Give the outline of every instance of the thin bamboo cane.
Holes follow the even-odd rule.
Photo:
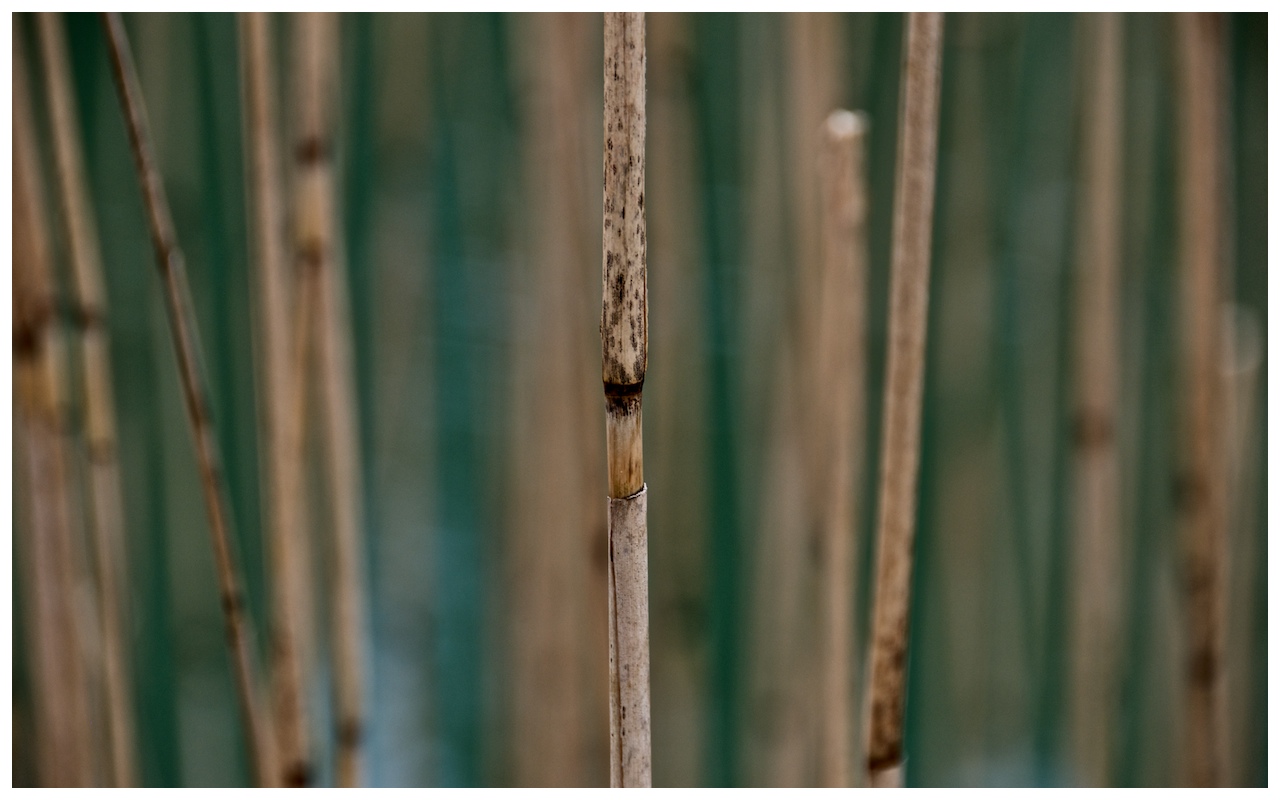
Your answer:
[[[47,13],[38,15],[60,193],[72,264],[72,298],[81,340],[84,401],[84,428],[88,452],[92,526],[102,641],[111,779],[114,786],[132,786],[135,781],[132,703],[120,589],[124,584],[123,513],[106,320],[106,305],[95,220],[91,211],[68,65],[65,37],[58,15]]]
[[[651,786],[651,776],[646,489],[643,480],[641,412],[643,382],[647,364],[647,322],[646,251],[644,201],[645,83],[644,14],[611,12],[604,15],[604,193],[602,339],[610,495],[609,526],[611,786]]]
[[[303,591],[305,563],[298,507],[302,501],[303,449],[291,436],[291,425],[302,426],[305,416],[294,412],[294,397],[305,394],[305,384],[290,371],[290,291],[284,263],[284,215],[276,118],[276,83],[270,18],[264,13],[243,13],[240,18],[240,45],[246,131],[250,157],[246,159],[258,277],[256,328],[261,382],[260,417],[266,462],[264,491],[273,593],[270,668],[276,744],[281,772],[277,779],[285,786],[307,785],[310,773],[305,690],[299,648],[299,631],[307,597]]]
[[[33,676],[36,685],[35,718],[39,782],[47,786],[88,786],[93,781],[88,688],[81,651],[82,630],[74,606],[76,585],[70,515],[69,456],[66,446],[65,369],[55,310],[56,304],[33,115],[21,34],[14,30],[13,202],[14,382],[17,426],[24,453],[18,465],[26,472],[23,485],[30,491],[28,540],[25,544],[34,623],[27,634],[33,639]]]
[[[335,690],[337,706],[337,781],[340,786],[355,786],[361,781],[363,753],[362,648],[364,632],[362,539],[363,507],[349,308],[344,265],[335,234],[336,208],[332,154],[332,136],[338,93],[338,18],[331,14],[306,14],[295,18],[298,109],[296,241],[300,268],[316,270],[316,378],[319,383],[326,476],[333,513],[333,581],[332,606]]]
[[[1076,279],[1077,316],[1075,333],[1077,381],[1074,443],[1075,479],[1075,610],[1072,637],[1072,745],[1079,782],[1098,787],[1110,783],[1113,716],[1116,700],[1116,661],[1122,600],[1120,580],[1120,473],[1115,432],[1119,390],[1121,201],[1120,188],[1123,109],[1122,20],[1116,13],[1086,16],[1088,76],[1084,142],[1084,189],[1080,199],[1081,241]]]
[[[1221,93],[1223,45],[1222,21],[1215,15],[1178,15],[1176,23],[1182,96],[1179,150],[1183,393],[1182,472],[1179,479],[1178,508],[1181,519],[1185,558],[1184,582],[1186,623],[1185,706],[1183,753],[1187,781],[1194,786],[1217,786],[1223,781],[1225,756],[1223,671],[1225,589],[1223,581],[1227,525],[1223,409],[1219,366],[1220,302],[1224,278],[1223,115],[1225,110]]]
[[[209,411],[208,392],[199,353],[199,339],[191,309],[183,255],[179,249],[161,177],[156,166],[141,89],[124,26],[118,14],[110,13],[103,15],[113,74],[121,101],[163,287],[184,399],[197,457],[208,518],[228,643],[249,756],[255,780],[261,785],[270,782],[273,776],[272,751],[262,713],[256,659],[252,650],[251,619],[247,616],[228,526],[217,441]]]
[[[854,584],[856,572],[856,488],[860,483],[862,443],[865,406],[866,198],[864,164],[866,124],[864,116],[847,111],[832,111],[823,127],[825,148],[820,161],[822,176],[822,267],[817,346],[818,366],[824,389],[815,394],[822,406],[817,411],[824,428],[819,462],[823,465],[820,530],[822,556],[817,563],[819,590],[819,732],[818,775],[821,786],[850,786],[853,754],[853,686],[857,685],[853,656]]]
[[[928,283],[934,195],[943,20],[938,13],[911,13],[906,28],[891,267],[890,306],[878,518],[876,582],[873,615],[867,764],[870,786],[901,786],[903,733],[911,573],[914,532],[927,321]]]

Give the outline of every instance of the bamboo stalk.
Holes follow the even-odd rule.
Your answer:
[[[1075,610],[1072,637],[1072,726],[1074,761],[1081,784],[1098,787],[1110,783],[1113,712],[1117,702],[1116,661],[1121,616],[1119,455],[1115,435],[1120,373],[1121,150],[1123,113],[1122,22],[1118,14],[1087,15],[1088,79],[1084,148],[1085,186],[1080,198],[1081,242],[1076,279],[1077,316],[1075,333],[1077,381],[1073,443],[1075,466]]]
[[[103,14],[113,74],[119,93],[162,282],[184,399],[197,457],[213,549],[227,637],[250,763],[257,783],[269,783],[274,773],[271,746],[266,740],[255,658],[250,644],[252,640],[251,619],[247,616],[228,527],[217,443],[209,409],[208,392],[199,353],[199,340],[190,303],[183,256],[179,249],[161,177],[156,166],[141,89],[124,26],[118,14]]]
[[[83,632],[74,607],[76,584],[70,514],[70,463],[66,446],[65,367],[55,311],[56,302],[32,107],[21,34],[13,31],[13,208],[14,384],[18,440],[25,446],[17,466],[25,471],[24,487],[30,491],[28,541],[24,543],[35,626],[31,625],[33,678],[36,686],[35,717],[39,782],[47,786],[89,786],[93,779],[88,688],[81,648]]]
[[[820,558],[817,563],[819,591],[819,746],[819,784],[826,786],[849,786],[852,778],[853,704],[852,686],[857,685],[853,657],[853,604],[856,567],[855,487],[860,484],[865,389],[866,207],[864,164],[866,121],[863,115],[841,110],[830,113],[824,126],[824,151],[820,163],[822,174],[822,266],[817,348],[818,375],[824,387],[815,394],[822,406],[816,415],[823,420],[823,438],[819,440],[821,471]]]
[[[873,613],[867,764],[870,786],[901,786],[903,732],[911,573],[914,532],[927,321],[929,267],[933,209],[943,20],[938,13],[911,13],[907,21],[900,113],[899,147],[896,179],[889,321],[878,520],[876,582]]]
[[[1225,589],[1223,580],[1227,523],[1223,410],[1220,374],[1220,303],[1224,275],[1223,118],[1224,110],[1221,90],[1223,51],[1222,21],[1215,15],[1179,15],[1176,21],[1182,94],[1179,150],[1183,395],[1182,470],[1179,480],[1178,509],[1181,520],[1185,562],[1184,582],[1186,619],[1185,708],[1183,754],[1187,780],[1193,786],[1217,786],[1223,781],[1225,758],[1224,627]]]
[[[271,681],[276,743],[281,771],[278,779],[283,786],[307,785],[310,773],[304,676],[299,649],[299,638],[307,596],[304,592],[304,533],[298,515],[303,479],[303,414],[294,407],[305,399],[305,385],[302,377],[291,372],[290,319],[290,289],[284,262],[284,215],[276,118],[276,83],[270,18],[264,13],[243,13],[240,18],[240,45],[246,131],[250,157],[246,159],[258,280],[256,327],[261,381],[260,418],[266,463],[264,492],[272,579]]]
[[[332,605],[335,692],[337,705],[337,779],[339,786],[355,786],[361,781],[363,756],[362,645],[364,636],[362,528],[364,518],[351,339],[350,312],[346,289],[345,266],[335,234],[336,214],[332,138],[338,92],[338,18],[331,14],[306,14],[295,18],[298,107],[296,242],[300,268],[316,271],[316,378],[319,382],[326,477],[333,514]]]
[[[44,12],[38,16],[60,194],[72,265],[72,297],[81,341],[84,400],[84,428],[88,451],[92,538],[94,546],[105,681],[106,711],[112,784],[122,787],[135,785],[132,703],[120,589],[124,585],[123,512],[106,319],[106,305],[96,226],[90,205],[68,65],[65,37],[58,15]]]
[[[644,14],[608,12],[604,17],[604,194],[602,338],[609,483],[609,564],[611,785],[617,787],[651,786],[651,770],[648,630],[647,493],[643,478],[641,411],[643,383],[647,364],[647,303],[644,199],[645,85]]]

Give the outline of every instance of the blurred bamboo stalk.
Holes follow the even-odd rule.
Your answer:
[[[121,102],[163,288],[184,399],[197,457],[213,548],[228,643],[252,772],[259,785],[270,783],[274,774],[273,753],[259,695],[256,660],[251,647],[253,636],[228,531],[228,519],[215,433],[209,411],[208,392],[202,365],[198,335],[191,307],[183,257],[179,249],[161,177],[156,166],[142,93],[123,23],[116,12],[103,14],[113,75]]]
[[[1089,786],[1106,786],[1112,781],[1111,757],[1118,687],[1116,682],[1122,599],[1120,580],[1121,509],[1119,458],[1116,436],[1121,344],[1120,312],[1121,204],[1123,97],[1123,22],[1118,14],[1085,15],[1086,79],[1083,153],[1084,187],[1080,197],[1081,228],[1076,285],[1075,361],[1077,372],[1073,443],[1075,467],[1074,622],[1072,633],[1072,745],[1079,783]]]
[[[1229,754],[1230,768],[1228,786],[1248,786],[1252,779],[1250,758],[1252,714],[1257,702],[1253,693],[1253,638],[1256,622],[1254,603],[1256,588],[1257,533],[1258,447],[1263,438],[1258,429],[1257,389],[1262,360],[1262,332],[1257,315],[1249,306],[1226,305],[1223,326],[1226,353],[1222,367],[1229,433],[1229,506],[1231,542],[1228,567],[1230,594],[1227,600],[1228,620],[1226,656],[1234,667],[1227,686]]]
[[[943,19],[939,13],[910,13],[905,34],[892,256],[877,545],[876,581],[873,611],[867,766],[871,786],[902,786],[903,736],[911,572],[920,445],[920,425],[923,391],[939,101]]]
[[[610,495],[609,504],[611,786],[618,787],[651,786],[648,587],[646,493],[643,477],[641,407],[648,345],[644,199],[645,131],[645,22],[643,13],[606,13],[604,17],[604,194],[602,340]]]
[[[1185,556],[1183,579],[1186,618],[1185,707],[1182,760],[1190,786],[1219,786],[1224,780],[1226,709],[1224,687],[1225,594],[1224,573],[1227,540],[1226,475],[1223,402],[1220,372],[1220,304],[1227,267],[1224,261],[1224,178],[1223,20],[1213,14],[1183,14],[1176,18],[1182,103],[1179,137],[1179,222],[1181,259],[1182,457],[1177,498]]]
[[[28,538],[23,544],[28,575],[32,672],[35,685],[35,724],[39,782],[46,786],[84,787],[94,781],[87,677],[81,649],[83,635],[75,607],[77,583],[72,541],[65,360],[56,312],[56,297],[33,112],[21,31],[15,18],[13,37],[13,258],[15,432],[23,450],[18,468],[25,471],[23,486],[30,492]]]
[[[306,416],[294,406],[305,397],[305,382],[294,374],[290,332],[290,283],[286,275],[281,165],[278,142],[276,78],[271,18],[263,13],[241,13],[239,20],[242,90],[248,154],[247,165],[248,204],[259,291],[251,296],[255,306],[255,335],[261,391],[259,421],[265,454],[264,487],[272,592],[272,608],[270,674],[274,729],[281,773],[274,779],[284,786],[307,785],[311,773],[307,732],[307,710],[299,641],[308,596],[304,593],[306,560],[298,509],[302,501],[304,454],[301,443],[291,434],[294,428],[301,430]]]
[[[524,65],[530,80],[525,172],[531,218],[527,233],[531,254],[527,290],[534,301],[515,308],[517,329],[512,366],[519,396],[527,400],[514,406],[515,443],[512,460],[515,501],[511,510],[511,546],[506,578],[510,588],[512,667],[512,782],[519,786],[588,786],[587,752],[591,739],[602,740],[603,728],[590,724],[587,667],[579,656],[590,642],[590,604],[585,593],[600,526],[590,524],[584,510],[597,496],[586,480],[589,466],[599,471],[599,458],[580,445],[580,431],[594,405],[582,388],[597,391],[586,353],[591,339],[580,325],[584,287],[582,266],[590,263],[580,110],[586,91],[589,33],[585,18],[567,13],[529,17],[522,37],[530,42]]]
[[[60,196],[72,268],[72,301],[81,341],[84,401],[84,428],[89,466],[90,517],[95,558],[102,643],[111,784],[122,788],[135,785],[134,725],[128,666],[127,642],[120,594],[125,572],[123,512],[106,316],[107,312],[97,232],[87,185],[63,27],[59,15],[44,12],[38,17]]]
[[[817,365],[824,388],[812,396],[821,404],[814,415],[821,420],[822,439],[813,442],[820,447],[821,478],[818,575],[820,624],[818,631],[819,672],[819,785],[831,787],[848,787],[852,779],[854,702],[852,689],[857,683],[853,653],[857,500],[854,490],[861,482],[865,406],[866,192],[864,164],[867,123],[863,115],[839,109],[829,115],[823,128],[825,149],[819,162],[822,180],[822,265],[818,320]]]
[[[336,230],[338,208],[333,165],[333,130],[337,113],[340,42],[337,15],[310,13],[294,17],[298,128],[295,154],[297,173],[296,240],[299,269],[316,273],[315,319],[316,379],[319,384],[324,467],[333,518],[332,582],[332,638],[337,723],[337,784],[345,788],[360,784],[363,772],[364,709],[362,696],[364,623],[363,577],[363,496],[349,305],[344,262]]]

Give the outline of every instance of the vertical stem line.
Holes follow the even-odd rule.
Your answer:
[[[611,786],[651,786],[646,488],[643,481],[641,405],[647,358],[646,232],[644,211],[645,81],[645,22],[643,13],[606,13],[604,17],[604,136],[603,293],[601,326],[609,482],[609,533]]]
[[[901,785],[911,566],[914,534],[927,319],[929,269],[936,162],[942,33],[941,13],[911,13],[906,28],[899,146],[896,181],[889,320],[877,542],[877,560],[871,647],[870,711],[867,744],[867,768],[872,786]]]
[[[150,132],[138,77],[124,27],[118,14],[104,14],[113,74],[121,101],[162,283],[185,404],[194,441],[209,524],[228,643],[249,756],[258,783],[271,781],[270,747],[265,738],[264,717],[260,703],[256,661],[250,647],[251,634],[230,537],[215,433],[209,411],[208,392],[199,353],[199,341],[191,309],[183,256],[177,242],[164,189],[152,149]]]

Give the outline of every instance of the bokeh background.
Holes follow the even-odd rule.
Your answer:
[[[368,782],[377,785],[607,784],[604,419],[599,370],[602,42],[600,16],[343,14],[341,18],[340,220],[352,309],[364,489],[368,601]],[[865,676],[903,15],[653,15],[648,18],[649,371],[644,394],[650,543],[653,760],[655,785],[789,785],[815,782],[815,519],[807,499],[807,367],[817,282],[816,129],[839,106],[868,114],[867,440],[855,490],[857,675]],[[1059,785],[1079,782],[1069,749],[1071,554],[1072,278],[1078,247],[1085,23],[1080,15],[952,15],[946,21],[906,732],[908,785]],[[125,497],[129,625],[140,778],[147,785],[241,785],[248,779],[197,472],[146,226],[99,19],[67,15],[75,88],[106,274]],[[1179,784],[1183,637],[1174,482],[1178,434],[1178,52],[1169,15],[1124,15],[1119,451],[1123,588],[1110,780],[1119,785]],[[236,19],[229,14],[126,15],[196,306],[251,614],[265,655],[267,606],[244,136]],[[1266,541],[1267,25],[1263,14],[1225,17],[1230,301],[1240,363],[1222,366],[1234,399],[1227,662],[1229,783],[1267,783]],[[31,703],[21,575],[14,567],[14,784],[33,781]],[[326,606],[319,602],[310,635],[312,727],[323,784],[333,780]],[[276,20],[280,74],[288,76],[289,26]],[[14,30],[37,53],[32,20],[16,14]],[[317,534],[312,555],[323,564],[326,542]]]

